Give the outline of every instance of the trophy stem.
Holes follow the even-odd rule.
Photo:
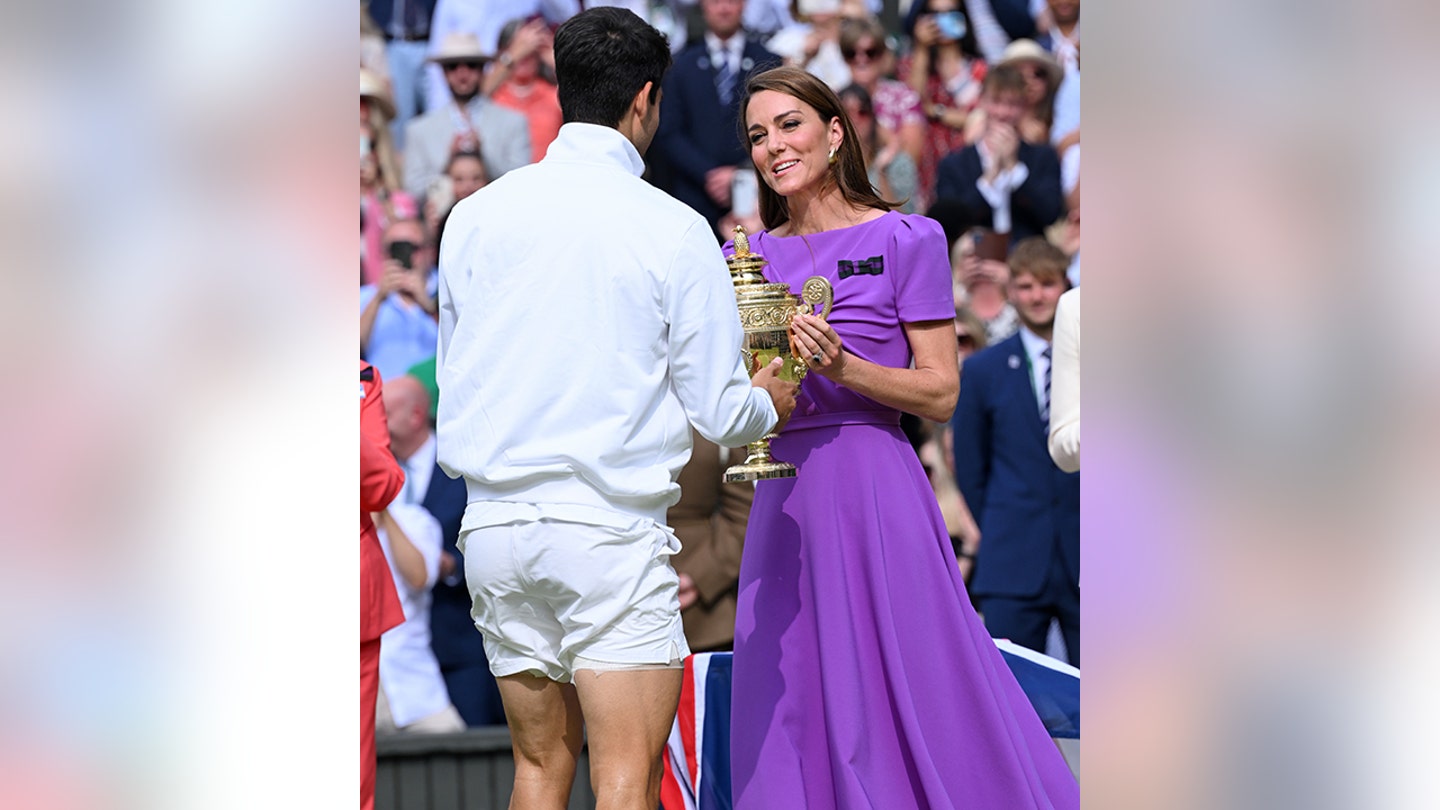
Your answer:
[[[770,454],[770,440],[776,436],[772,433],[757,441],[747,444],[748,455],[744,463],[732,466],[725,471],[724,481],[728,483],[759,480],[796,477],[796,467],[792,464],[776,460]]]

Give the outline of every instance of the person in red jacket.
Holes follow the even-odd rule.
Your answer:
[[[404,621],[403,613],[388,565],[379,541],[372,514],[383,511],[403,488],[404,474],[390,451],[386,414],[381,396],[382,382],[380,373],[364,360],[360,362],[360,572],[361,809],[373,809],[376,763],[374,734],[375,730],[379,654],[382,633]]]

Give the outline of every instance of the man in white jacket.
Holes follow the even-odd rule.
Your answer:
[[[591,780],[601,807],[651,810],[658,805],[661,751],[677,706],[683,657],[688,653],[678,609],[678,579],[668,559],[680,546],[664,523],[666,510],[678,500],[677,475],[691,453],[690,425],[718,445],[735,446],[758,439],[789,417],[797,387],[776,379],[777,362],[749,378],[740,353],[743,338],[732,286],[721,254],[703,217],[641,180],[644,153],[658,128],[661,83],[671,57],[664,37],[627,10],[598,6],[562,24],[553,44],[564,125],[543,161],[511,172],[459,203],[448,221],[440,257],[437,434],[439,463],[446,473],[466,480],[469,496],[460,539],[476,618],[510,723],[516,762],[513,807],[560,807],[566,805],[580,748],[582,715],[590,746]]]

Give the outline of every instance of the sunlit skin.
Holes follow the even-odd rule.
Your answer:
[[[844,136],[839,117],[823,122],[815,108],[791,96],[765,89],[752,96],[746,109],[747,132],[752,160],[760,177],[776,193],[789,199],[792,210],[823,193],[829,174],[829,153],[832,148],[838,148]]]
[[[455,201],[463,200],[487,184],[487,179],[483,164],[479,159],[469,156],[456,158],[451,164],[446,173],[453,185]]]
[[[1008,288],[1009,299],[1023,324],[1042,338],[1049,341],[1059,298],[1068,287],[1063,277],[1040,280],[1030,273],[1020,272],[1010,282]]]

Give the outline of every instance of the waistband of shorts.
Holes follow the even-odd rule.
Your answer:
[[[468,506],[483,503],[512,503],[538,506],[543,513],[545,506],[567,507],[581,507],[585,510],[595,510],[632,517],[649,519],[663,526],[668,508],[663,495],[649,500],[645,503],[608,497],[577,477],[549,479],[522,485],[499,487],[466,478]]]
[[[889,411],[855,411],[826,413],[792,418],[787,422],[783,432],[848,425],[872,425],[898,427],[900,423],[900,411],[887,410]]]

